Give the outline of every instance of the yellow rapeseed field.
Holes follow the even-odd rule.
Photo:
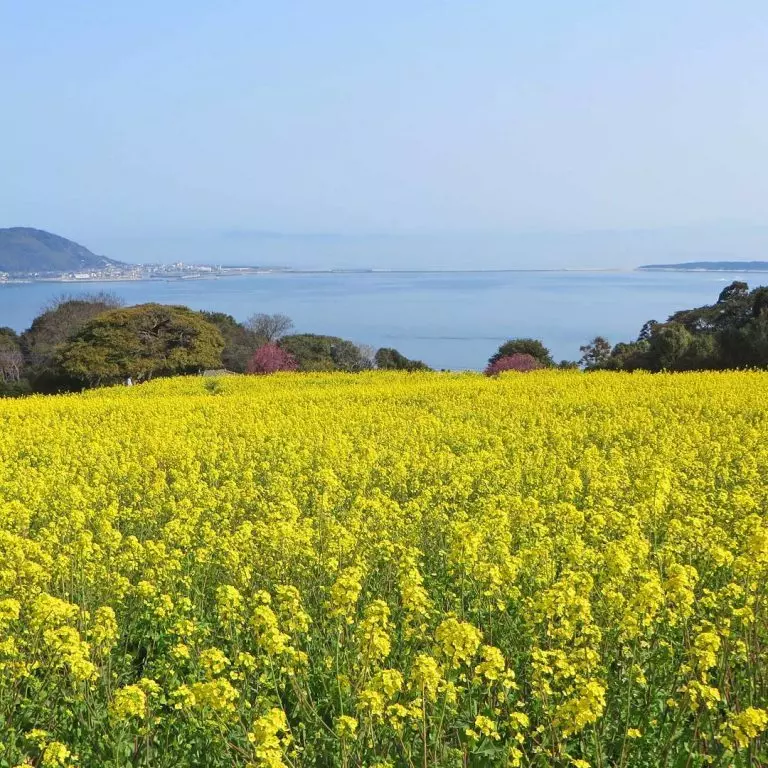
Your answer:
[[[768,373],[654,375],[544,372],[487,379],[475,374],[373,374],[172,379],[79,395],[0,402],[0,766],[162,767],[298,766],[627,766],[755,766],[768,764],[768,618]]]

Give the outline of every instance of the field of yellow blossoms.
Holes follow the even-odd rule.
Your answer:
[[[0,766],[158,767],[399,766],[653,767],[762,766],[768,757],[768,373],[666,375],[548,372],[486,378],[472,374],[372,374],[174,379],[77,395],[0,402]]]

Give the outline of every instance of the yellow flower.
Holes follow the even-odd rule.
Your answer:
[[[500,740],[500,735],[497,729],[496,723],[491,719],[482,715],[477,715],[474,722],[476,730],[484,736],[491,738],[495,740]]]
[[[380,600],[376,600],[367,607],[363,619],[358,628],[358,635],[361,648],[361,655],[364,661],[370,664],[374,664],[381,661],[389,655],[391,645],[388,633],[389,623],[389,609],[386,603]]]
[[[190,649],[186,644],[182,643],[176,643],[171,650],[171,656],[178,661],[189,659],[191,655]]]
[[[67,765],[71,752],[63,743],[56,741],[51,741],[45,747],[42,754],[42,759],[40,765],[44,768],[58,768]]]
[[[475,674],[486,679],[487,681],[492,682],[500,679],[504,672],[505,668],[505,660],[500,650],[493,646],[483,645],[481,649],[481,655],[483,660],[475,669]]]
[[[768,727],[768,710],[749,707],[739,713],[730,713],[718,739],[728,748],[739,750],[744,749]]]
[[[423,653],[416,656],[411,672],[411,680],[415,688],[422,693],[428,701],[435,701],[442,678],[439,666],[437,662],[433,657]]]
[[[358,567],[354,566],[343,570],[338,576],[330,591],[330,598],[329,607],[331,616],[345,619],[348,623],[352,623],[352,618],[362,587],[361,580],[364,572]]]
[[[230,662],[226,655],[219,649],[215,648],[202,650],[198,658],[200,665],[208,677],[212,678],[222,673],[230,664]]]
[[[114,610],[108,606],[103,606],[96,610],[94,617],[94,622],[91,632],[91,637],[94,643],[103,653],[107,653],[115,644],[118,632],[118,628]]]
[[[375,687],[385,693],[387,697],[391,698],[401,691],[403,684],[403,676],[397,669],[385,669],[379,671],[374,678],[374,683]]]
[[[358,709],[375,717],[383,717],[385,709],[385,700],[383,695],[378,691],[370,689],[364,689],[359,695],[357,705]]]
[[[129,685],[115,691],[113,699],[110,707],[110,712],[116,719],[127,720],[131,718],[144,719],[147,714],[147,697],[145,691],[138,685]]]
[[[248,735],[248,739],[254,747],[254,753],[257,765],[267,768],[283,768],[285,764],[283,758],[291,743],[292,739],[286,716],[282,709],[273,708],[268,712],[257,719]]]
[[[228,715],[235,712],[238,693],[227,680],[220,678],[207,682],[198,682],[188,686],[192,696],[193,706],[208,710],[215,715]]]
[[[11,598],[0,599],[0,627],[3,622],[8,622],[18,620],[20,612],[20,604],[18,600]]]
[[[355,737],[358,725],[358,721],[354,718],[346,715],[340,715],[335,722],[335,729],[337,734],[342,741],[347,740],[353,740]]]
[[[641,743],[651,759],[671,739],[670,763],[687,726],[697,718],[729,761],[765,740],[768,714],[758,692],[768,564],[765,414],[768,372],[638,374],[541,371],[533,375],[490,378],[471,373],[399,373],[380,370],[350,374],[310,372],[263,377],[233,376],[215,399],[201,377],[158,378],[137,388],[104,388],[79,394],[0,401],[0,722],[14,723],[18,712],[38,713],[51,731],[2,738],[10,763],[79,765],[67,724],[78,711],[107,714],[111,725],[97,734],[85,718],[76,736],[85,760],[137,747],[143,760],[147,739],[177,732],[184,738],[160,738],[167,764],[187,763],[190,728],[208,736],[204,762],[263,768],[322,765],[398,763],[401,747],[419,752],[425,725],[430,759],[454,765],[493,742],[495,756],[471,755],[470,762],[587,767],[596,726],[607,754],[637,761]],[[664,712],[645,717],[636,705],[641,698],[661,702]]]
[[[222,622],[236,621],[240,619],[243,606],[243,598],[240,592],[232,585],[220,585],[216,591],[216,599],[218,616]]]
[[[480,644],[481,634],[479,630],[468,622],[461,622],[452,617],[443,621],[437,628],[435,636],[450,664],[455,667],[463,663],[468,663],[475,654]]]

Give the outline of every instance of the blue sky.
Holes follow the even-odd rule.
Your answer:
[[[221,0],[102,1],[0,0],[0,84],[2,88],[0,226],[27,225],[49,229],[119,258],[204,256],[209,249],[222,257],[250,261],[254,247],[263,259],[347,265],[624,266],[667,255],[754,257],[768,254],[768,10],[765,0],[525,1],[504,0],[349,2]],[[314,232],[342,236],[318,245]],[[259,232],[287,234],[277,243]]]

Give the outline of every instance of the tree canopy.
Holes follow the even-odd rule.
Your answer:
[[[221,357],[222,365],[229,371],[240,373],[246,372],[249,361],[258,347],[265,342],[254,331],[242,324],[229,314],[218,312],[209,312],[205,311],[201,313],[203,318],[215,326],[219,330],[224,342],[224,347]]]
[[[503,357],[508,357],[517,354],[525,354],[529,355],[539,362],[542,366],[549,367],[554,367],[555,363],[549,351],[540,340],[529,338],[515,338],[507,341],[501,345],[497,351],[488,361],[491,365]]]
[[[256,350],[249,361],[247,368],[248,373],[265,375],[273,373],[282,372],[295,371],[298,366],[294,358],[287,352],[276,344],[270,342],[263,345]]]
[[[274,343],[289,332],[294,326],[293,321],[286,315],[277,313],[273,314],[258,313],[253,315],[246,321],[245,325],[254,335],[259,340],[259,344]]]
[[[42,367],[50,365],[56,356],[57,348],[76,334],[89,321],[107,311],[121,307],[121,301],[111,294],[105,293],[84,294],[78,297],[62,296],[53,300],[33,322],[31,326],[22,336],[22,345],[27,361],[31,366]]]
[[[579,364],[588,370],[600,367],[607,361],[611,353],[611,345],[603,336],[596,336],[589,344],[579,347],[582,354]]]
[[[756,367],[768,369],[768,287],[760,287],[750,291],[748,285],[741,281],[735,281],[722,290],[715,304],[678,311],[671,315],[666,322],[647,321],[635,341],[617,344],[593,367],[620,370],[646,369],[652,371],[668,370],[673,371],[720,369]]]
[[[543,368],[543,364],[533,356],[526,353],[515,352],[513,354],[499,358],[493,362],[488,364],[484,372],[488,376],[495,376],[501,373],[509,371],[521,373],[525,373]]]
[[[428,371],[432,369],[421,361],[407,358],[394,348],[380,348],[375,355],[375,364],[379,369],[388,370],[423,371]]]
[[[103,314],[88,323],[58,351],[58,361],[64,371],[71,376],[92,385],[120,382],[128,377],[138,380],[145,380],[157,376],[187,373],[220,366],[224,342],[218,328],[204,318],[202,314],[184,307],[155,304],[145,304],[123,309],[117,309]]]
[[[339,337],[314,334],[293,334],[281,338],[278,345],[291,355],[296,361],[300,371],[340,371],[355,372],[372,368],[373,364],[365,349],[354,343]]]

